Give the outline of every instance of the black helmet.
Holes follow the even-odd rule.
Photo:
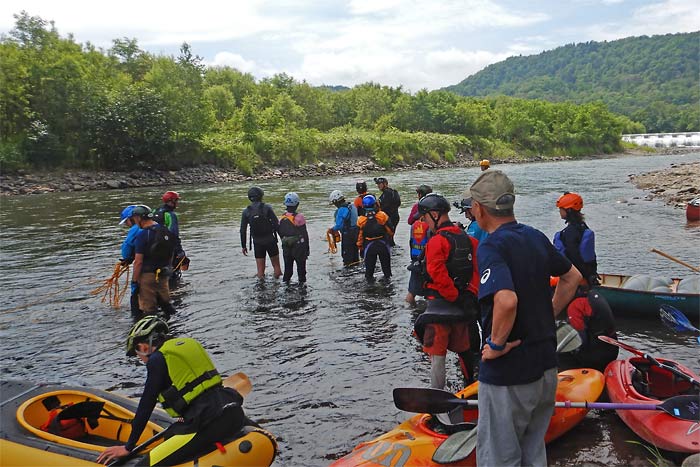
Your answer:
[[[425,196],[433,191],[431,187],[427,185],[423,184],[420,184],[416,189],[417,194],[419,194],[421,198]]]
[[[378,184],[383,183],[388,184],[388,180],[384,177],[375,177],[374,180],[375,184]]]
[[[247,195],[249,200],[254,202],[257,201],[261,201],[263,197],[264,193],[262,189],[258,187],[254,186],[249,189]]]
[[[428,214],[429,212],[434,211],[445,213],[449,212],[451,208],[449,203],[442,195],[435,193],[430,193],[425,196],[419,200],[418,205],[418,212],[422,215]]]
[[[153,216],[152,210],[147,206],[145,205],[138,205],[133,208],[131,212],[131,216],[138,216],[144,218],[152,218]]]
[[[356,190],[358,194],[362,194],[367,192],[367,185],[366,181],[362,180],[361,180],[356,183]]]
[[[455,201],[453,204],[453,206],[460,210],[460,213],[465,213],[467,210],[472,208],[472,198],[470,197],[468,198],[463,199],[459,202]]]

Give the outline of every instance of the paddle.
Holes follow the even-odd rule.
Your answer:
[[[556,353],[566,353],[578,349],[582,344],[582,340],[579,332],[568,323],[564,323],[558,327],[556,332],[557,342]]]
[[[618,341],[607,336],[598,336],[599,339],[609,344],[617,346],[649,361],[654,365],[667,370],[696,386],[700,388],[700,382],[689,375],[679,370],[673,366],[660,362],[653,357],[636,348]]]
[[[222,386],[234,389],[244,397],[252,391],[252,384],[249,378],[242,371],[226,377],[222,382]],[[172,424],[142,443],[138,445],[127,455],[113,460],[106,465],[109,467],[120,465],[124,462],[134,457],[140,452],[168,434],[175,424]]]
[[[697,268],[668,254],[652,247],[651,251],[684,266],[696,272],[700,272],[700,269]]]
[[[459,406],[478,407],[478,400],[472,399],[462,399],[447,391],[430,388],[395,388],[393,392],[396,407],[404,411],[420,413],[431,413],[446,412]],[[593,402],[575,402],[567,401],[555,402],[555,408],[574,408],[614,410],[661,410],[676,418],[696,422],[700,421],[700,396],[686,395],[671,397],[660,404],[605,403]]]
[[[661,305],[659,312],[662,323],[672,330],[679,332],[686,331],[700,333],[700,330],[692,325],[687,317],[678,309],[670,305]]]

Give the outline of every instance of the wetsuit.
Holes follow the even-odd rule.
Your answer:
[[[340,232],[342,236],[341,243],[341,251],[344,265],[351,265],[359,262],[359,253],[356,246],[358,231],[357,223],[358,217],[357,210],[354,204],[346,202],[337,207],[335,214],[335,223],[331,230]]]
[[[400,220],[400,218],[398,210],[401,204],[400,196],[398,192],[390,187],[386,187],[382,192],[378,200],[382,210],[387,214],[389,221],[389,226],[394,233]],[[392,234],[392,244],[393,242],[393,232]]]
[[[283,281],[288,283],[291,279],[294,265],[296,261],[299,284],[306,283],[306,261],[309,255],[309,238],[305,219],[303,214],[294,212],[286,212],[280,219],[278,230],[281,239],[284,265]]]
[[[383,273],[386,278],[392,277],[389,243],[389,240],[394,233],[388,223],[388,217],[386,213],[382,211],[367,210],[366,215],[358,218],[357,224],[359,228],[359,232],[357,242],[357,247],[363,249],[364,253],[365,267],[365,277],[370,282],[374,280],[374,271],[376,267],[376,263],[378,256],[381,263]]]
[[[171,453],[160,459],[156,465],[172,465],[190,460],[199,453],[215,449],[214,443],[222,441],[238,432],[244,425],[246,420],[241,407],[242,398],[235,390],[226,388],[218,384],[204,391],[191,401],[186,409],[178,415],[183,417],[183,422],[177,422],[171,431],[171,435],[180,435],[186,433],[198,433],[186,443],[181,443],[176,439],[168,438],[163,445],[169,442],[175,446]],[[161,394],[173,385],[166,359],[162,351],[158,350],[150,355],[146,364],[147,377],[143,393],[134,418],[130,435],[125,447],[130,451],[135,447]],[[159,455],[163,456],[162,451],[170,446],[163,446]],[[197,370],[196,363],[192,370]],[[224,410],[225,405],[232,404]]]
[[[243,249],[247,249],[246,245],[248,225],[251,229],[251,241],[254,247],[254,255],[256,259],[260,259],[265,258],[266,254],[271,258],[279,255],[279,250],[277,244],[277,238],[278,220],[271,206],[260,201],[256,201],[244,209],[242,213],[240,228],[240,235],[241,245]]]

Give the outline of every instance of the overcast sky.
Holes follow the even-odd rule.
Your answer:
[[[141,48],[157,54],[177,55],[182,42],[190,43],[194,53],[203,57],[207,65],[229,65],[260,78],[283,72],[315,85],[325,84],[350,86],[369,81],[416,91],[422,88],[434,89],[456,83],[486,66],[514,55],[529,55],[570,43],[610,40],[631,36],[686,32],[700,29],[700,6],[697,0],[308,0],[238,0],[228,1],[138,0],[103,1],[38,0],[0,1],[0,33],[6,33],[15,26],[14,15],[22,10],[53,22],[62,36],[72,33],[78,42],[91,42],[100,47],[109,48],[113,38],[136,38]]]

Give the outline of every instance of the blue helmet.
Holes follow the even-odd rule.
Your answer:
[[[134,208],[136,208],[136,205],[130,205],[125,208],[121,212],[119,225],[123,225],[126,221],[128,219],[133,215]]]
[[[294,192],[290,192],[285,195],[284,201],[284,205],[290,207],[299,205],[300,200],[298,194]]]
[[[376,203],[376,199],[374,195],[365,195],[362,200],[362,204],[365,209],[372,209],[375,207]]]

